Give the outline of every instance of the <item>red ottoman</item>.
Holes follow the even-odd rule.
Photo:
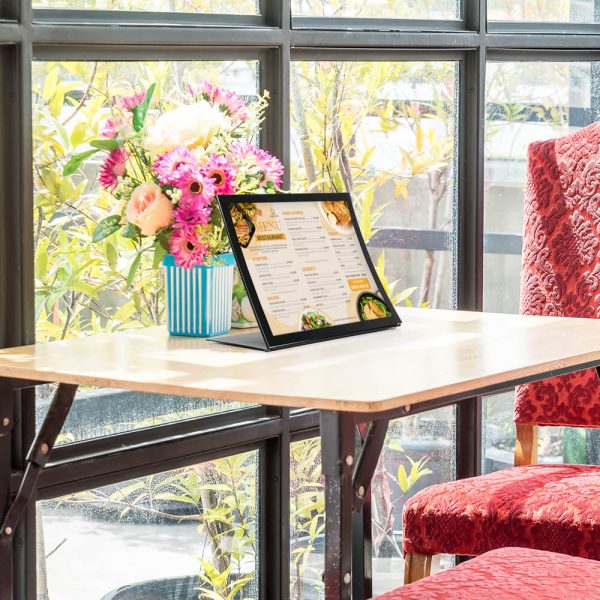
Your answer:
[[[484,554],[458,566],[377,597],[372,600],[581,600],[600,600],[600,562],[544,551],[519,548],[502,548]]]

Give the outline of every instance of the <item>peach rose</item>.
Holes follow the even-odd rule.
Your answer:
[[[140,228],[143,235],[148,236],[154,235],[158,230],[169,225],[172,221],[172,215],[173,209],[170,201],[162,192],[161,188],[157,184],[148,182],[140,185],[133,191],[126,209],[126,217],[128,221],[136,225]]]

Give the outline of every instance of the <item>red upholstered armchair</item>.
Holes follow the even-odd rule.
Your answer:
[[[487,475],[429,487],[407,502],[404,509],[404,550],[406,558],[405,582],[409,583],[429,574],[431,555],[442,553],[474,556],[498,548],[513,546],[538,549],[600,560],[600,466],[574,465],[537,465],[537,427],[543,425],[564,425],[582,427],[600,427],[600,382],[594,369],[518,387],[514,409],[517,434],[515,467]],[[594,124],[564,138],[531,144],[529,148],[523,248],[523,267],[521,293],[521,310],[524,314],[600,318],[600,124]]]

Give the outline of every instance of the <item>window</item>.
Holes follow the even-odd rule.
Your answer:
[[[530,61],[515,61],[489,62],[486,75],[485,198],[485,237],[487,250],[484,256],[484,308],[489,311],[515,313],[519,311],[521,256],[527,149],[529,143],[566,135],[595,121],[598,117],[600,74],[597,62]],[[486,472],[512,466],[516,432],[512,419],[513,391],[484,400],[484,423],[483,466]],[[573,429],[545,427],[540,429],[539,458],[540,462],[597,462],[598,439],[595,432]]]
[[[292,182],[295,190],[336,191],[350,190],[364,236],[378,269],[390,286],[390,297],[398,304],[440,307],[451,307],[455,305],[456,177],[456,134],[458,65],[454,62],[373,62],[299,61],[292,65]],[[435,240],[436,251],[427,246],[427,236]]]
[[[436,2],[429,0],[351,0],[343,2],[332,2],[328,0],[292,0],[292,9],[294,14],[298,16],[315,17],[346,17],[381,18],[430,19],[454,19],[458,17],[460,12],[460,3],[455,0],[443,0]]]
[[[517,1],[509,0],[488,0],[488,16],[490,20],[507,21],[553,22],[598,23],[598,18],[597,6],[593,0],[521,0]]]
[[[80,600],[85,597],[106,600],[133,600],[141,597],[195,599],[203,592],[226,594],[237,589],[247,597],[256,597],[257,513],[257,452],[250,452],[56,498],[38,503],[38,597],[65,600]]]
[[[107,10],[130,11],[182,12],[218,14],[234,14],[251,15],[258,14],[259,10],[258,0],[38,0],[33,2],[33,8]]]
[[[161,324],[164,320],[164,299],[163,278],[150,259],[142,265],[131,285],[127,287],[129,261],[121,263],[119,257],[136,254],[136,248],[130,240],[114,236],[102,244],[93,243],[92,238],[95,225],[115,210],[113,196],[101,189],[97,182],[100,163],[87,162],[71,175],[63,175],[63,169],[71,156],[88,148],[91,141],[100,139],[115,96],[135,94],[157,83],[154,99],[161,107],[170,108],[189,99],[191,86],[205,79],[232,89],[248,98],[258,94],[258,61],[231,60],[215,62],[197,61],[109,62],[36,62],[33,66],[34,212],[34,237],[36,292],[36,339],[41,342],[94,333]]]

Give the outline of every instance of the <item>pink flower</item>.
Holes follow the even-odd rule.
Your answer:
[[[118,129],[116,123],[111,119],[107,119],[102,128],[101,132],[101,136],[105,138],[115,138],[118,133]]]
[[[120,177],[123,177],[126,171],[126,164],[130,154],[124,148],[117,148],[119,149],[112,150],[101,167],[98,178],[100,184],[106,189],[113,191],[118,186]]]
[[[203,265],[205,256],[208,254],[208,247],[200,239],[197,228],[187,230],[174,230],[169,242],[169,248],[171,253],[174,257],[177,265],[184,268],[189,269],[195,266]]]
[[[281,183],[284,171],[283,166],[279,160],[271,155],[266,151],[245,142],[234,142],[230,148],[230,156],[236,161],[255,166],[261,175],[261,187],[266,187],[269,182],[278,187]]]
[[[154,235],[158,230],[171,224],[173,217],[173,209],[171,203],[167,197],[162,193],[162,189],[157,184],[148,182],[140,185],[134,189],[126,209],[126,217],[128,221],[136,225],[140,228],[143,235],[148,236]]]
[[[212,208],[212,204],[206,204],[202,198],[194,197],[180,202],[173,214],[175,220],[173,225],[174,229],[186,230],[195,229],[197,225],[207,225],[211,219]]]
[[[206,206],[211,203],[215,195],[215,186],[214,182],[199,171],[194,171],[185,178],[182,177],[177,187],[182,190],[181,203],[195,201],[201,205]]]
[[[239,121],[247,121],[248,115],[244,101],[234,92],[219,87],[207,81],[200,82],[198,91],[191,87],[190,89],[194,97],[201,94],[204,99],[213,105],[217,104],[233,119]]]
[[[223,157],[213,154],[207,164],[203,167],[203,171],[206,177],[213,180],[215,188],[215,193],[220,194],[233,194],[235,191],[235,181],[237,170],[231,163],[228,158]]]
[[[181,183],[185,184],[189,178],[191,173],[199,168],[199,161],[196,155],[188,149],[183,147],[176,147],[176,148],[159,156],[155,161],[153,165],[153,169],[157,175],[161,184],[166,185],[172,184],[179,188]]]
[[[146,96],[146,92],[142,92],[127,96],[119,97],[116,102],[119,107],[123,110],[132,111],[144,101]]]

